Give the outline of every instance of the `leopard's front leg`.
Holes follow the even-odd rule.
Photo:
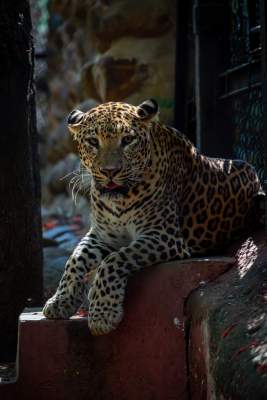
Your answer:
[[[161,239],[162,235],[146,235],[144,234],[134,241],[127,247],[123,247],[117,252],[112,253],[104,259],[98,268],[93,284],[89,292],[89,328],[94,335],[98,335],[105,334],[115,329],[123,317],[123,304],[128,277],[134,272],[150,265],[178,257],[182,259],[191,256],[186,248],[182,236],[175,240],[172,236],[167,243],[162,243]]]
[[[68,318],[74,314],[83,302],[85,294],[85,285],[83,279],[85,274],[98,266],[105,257],[113,251],[113,248],[99,240],[96,234],[91,230],[79,243],[70,257],[66,264],[64,273],[61,279],[57,290],[54,296],[47,301],[44,307],[43,312],[47,318],[56,319],[64,319]]]

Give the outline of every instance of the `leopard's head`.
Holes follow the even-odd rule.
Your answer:
[[[85,113],[78,110],[72,111],[68,118],[68,127],[73,137],[77,144],[81,161],[85,168],[89,170],[96,188],[103,194],[124,194],[128,192],[130,188],[142,180],[145,173],[150,164],[151,156],[151,148],[150,133],[152,121],[157,118],[158,110],[158,104],[152,99],[144,102],[136,107],[125,103],[117,102],[111,102],[100,105]]]

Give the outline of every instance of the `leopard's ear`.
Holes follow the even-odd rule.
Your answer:
[[[67,119],[68,127],[69,130],[73,136],[74,139],[76,139],[82,122],[85,114],[79,110],[75,109],[69,114]]]
[[[140,104],[137,108],[137,114],[140,119],[145,120],[153,120],[151,119],[157,120],[158,118],[159,112],[159,108],[157,102],[153,99],[148,99]]]

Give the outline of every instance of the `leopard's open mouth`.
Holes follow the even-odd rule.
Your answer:
[[[103,195],[108,195],[112,197],[115,196],[115,197],[120,196],[125,196],[127,195],[129,190],[128,186],[119,185],[112,181],[105,186],[98,189],[100,189],[100,194]]]
[[[123,187],[122,185],[119,185],[112,181],[111,181],[104,187],[107,189],[113,191],[111,190],[116,190]]]

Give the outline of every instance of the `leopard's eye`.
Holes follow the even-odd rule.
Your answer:
[[[97,138],[88,138],[87,141],[90,145],[96,148],[100,147],[99,146],[99,142]]]
[[[125,136],[122,138],[121,143],[122,147],[124,147],[128,145],[133,142],[134,138],[134,136],[132,135],[128,135],[126,136]]]

